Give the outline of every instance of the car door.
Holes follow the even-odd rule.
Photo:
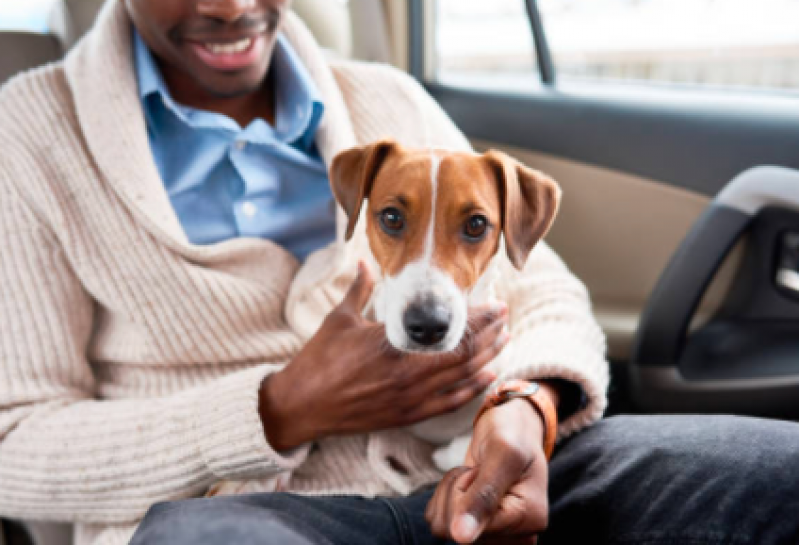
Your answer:
[[[722,361],[718,377],[699,388],[710,396],[670,385],[661,390],[657,401],[649,404],[653,378],[628,372],[642,341],[635,338],[643,312],[675,252],[702,221],[715,197],[738,174],[762,164],[799,169],[799,31],[792,21],[799,19],[799,4],[786,0],[721,2],[713,0],[503,0],[411,0],[411,70],[479,149],[498,148],[553,176],[565,190],[561,211],[547,239],[591,292],[596,317],[608,336],[608,352],[614,372],[612,395],[615,410],[630,410],[629,397],[639,400],[638,407],[653,410],[716,410],[772,414],[745,401],[702,405],[727,388]],[[746,237],[739,232],[692,296],[702,305],[683,304],[690,312],[681,328],[696,331],[713,318],[737,289],[747,250]],[[779,366],[786,373],[769,375],[783,394],[799,394],[792,367],[786,363]],[[750,382],[742,389],[730,390],[743,398],[774,393]],[[787,319],[797,318],[796,305],[786,296]],[[658,299],[680,299],[680,287]],[[680,265],[690,279],[693,264]],[[627,391],[627,377],[633,376],[632,391]],[[680,368],[668,371],[681,380]],[[689,341],[679,338],[680,350]]]

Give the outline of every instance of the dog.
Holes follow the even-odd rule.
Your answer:
[[[410,149],[390,140],[385,140],[343,151],[332,160],[329,177],[334,196],[348,217],[345,238],[349,242],[360,219],[365,222],[371,270],[378,274],[374,292],[366,311],[369,317],[385,324],[387,340],[397,351],[443,353],[457,349],[467,331],[467,307],[492,302],[499,260],[506,257],[515,268],[521,270],[534,246],[548,231],[560,206],[561,190],[550,177],[528,168],[499,150],[480,154],[434,149]],[[408,428],[412,434],[436,446],[434,462],[442,472],[462,464],[471,439],[471,425],[482,401],[480,396],[457,411],[426,420]],[[222,481],[211,487],[206,496],[282,491],[287,487],[292,474],[282,473],[257,481]],[[488,367],[496,371],[502,370],[503,361],[512,359],[512,341]]]
[[[364,218],[371,256],[369,265],[379,275],[368,310],[376,321],[384,323],[388,342],[398,351],[444,353],[457,349],[467,331],[467,307],[492,302],[498,260],[503,258],[501,246],[516,269],[521,270],[534,246],[549,231],[559,207],[561,192],[556,182],[542,173],[528,168],[506,154],[495,150],[481,154],[433,149],[411,149],[389,139],[340,152],[334,159],[329,173],[333,194],[348,217],[345,239],[350,241],[360,217]],[[479,397],[455,412],[430,419],[410,427],[411,433],[437,446],[433,459],[442,472],[462,464],[470,441],[471,424],[483,399]],[[510,344],[488,367],[500,371],[502,358],[511,358]]]

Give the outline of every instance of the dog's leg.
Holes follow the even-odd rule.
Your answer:
[[[456,467],[463,465],[466,457],[467,452],[471,442],[471,434],[466,434],[455,438],[448,444],[435,450],[433,455],[433,459],[435,464],[440,471],[446,472]]]

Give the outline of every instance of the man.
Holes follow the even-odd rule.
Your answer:
[[[644,543],[718,543],[761,538],[764,505],[775,518],[790,511],[774,502],[741,507],[762,480],[730,486],[730,475],[751,475],[768,447],[773,464],[787,463],[797,442],[792,436],[775,446],[786,425],[730,420],[621,419],[597,425],[563,445],[547,469],[543,445],[547,420],[526,398],[514,399],[486,411],[476,423],[467,466],[441,476],[430,460],[430,447],[400,428],[464,405],[496,378],[481,369],[502,347],[504,326],[527,357],[497,379],[536,381],[558,414],[562,437],[595,423],[604,409],[607,374],[601,333],[591,316],[586,292],[545,245],[533,252],[523,275],[503,279],[499,288],[505,307],[474,309],[475,340],[470,349],[439,362],[385,352],[382,328],[360,317],[371,290],[371,273],[356,264],[366,251],[363,232],[344,245],[340,214],[332,210],[324,168],[338,151],[388,135],[408,144],[468,148],[466,140],[415,83],[387,68],[346,62],[329,64],[283,0],[109,0],[94,29],[63,62],[18,78],[0,93],[0,362],[0,515],[75,522],[77,544],[126,544],[150,509],[133,543],[436,543],[439,536],[467,543],[479,537],[509,543],[530,542],[552,522],[544,540]],[[219,482],[239,481],[242,492],[290,491],[161,503],[205,495]],[[787,522],[769,526],[769,541],[796,530]],[[718,509],[712,516],[700,507],[709,501]]]

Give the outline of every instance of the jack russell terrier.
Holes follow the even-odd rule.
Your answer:
[[[517,269],[522,269],[531,250],[550,228],[560,203],[560,188],[549,176],[527,168],[504,153],[492,150],[482,155],[433,149],[409,149],[387,140],[345,151],[336,156],[329,171],[333,193],[348,216],[346,239],[350,239],[360,216],[365,215],[372,270],[379,274],[366,314],[385,325],[388,342],[399,351],[444,353],[456,349],[467,331],[467,307],[489,303],[493,298],[493,284],[503,238],[508,258]],[[433,455],[436,464],[443,472],[462,464],[470,441],[472,422],[482,402],[480,397],[456,411],[426,420],[409,428],[412,433],[438,447]],[[284,490],[291,474],[283,473],[261,481],[252,489],[250,481],[222,481],[208,490],[208,496]],[[498,372],[511,357],[510,343],[488,367]]]
[[[467,307],[487,303],[494,299],[492,287],[503,238],[509,261],[521,271],[534,245],[548,232],[560,203],[560,188],[550,177],[526,167],[502,152],[490,151],[483,155],[434,149],[408,149],[389,139],[339,153],[331,164],[330,179],[334,195],[348,216],[346,240],[351,238],[360,215],[364,214],[373,270],[379,274],[372,300],[367,308],[374,320],[384,323],[388,342],[399,351],[444,353],[456,349],[467,332]],[[439,447],[434,454],[435,463],[443,472],[462,464],[469,444],[472,421],[482,401],[481,396],[455,412],[429,419],[409,428],[413,434]],[[487,368],[500,372],[503,359],[511,357],[510,344]]]

